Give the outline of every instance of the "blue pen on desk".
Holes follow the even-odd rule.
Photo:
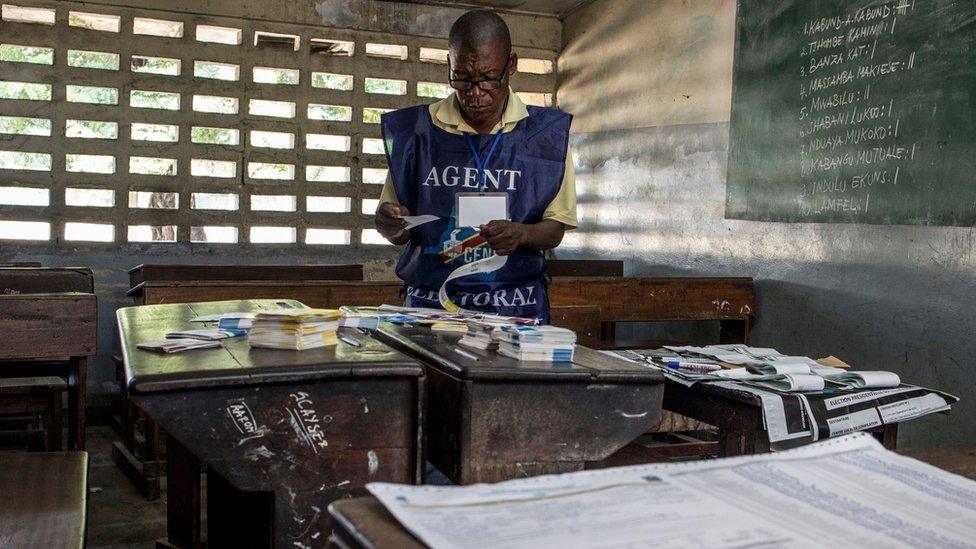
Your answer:
[[[336,336],[342,341],[352,346],[357,347],[362,347],[363,343],[356,339],[340,334]]]
[[[699,372],[708,372],[720,370],[721,366],[714,364],[702,362],[696,362],[681,360],[666,360],[666,364],[669,368],[676,369]]]

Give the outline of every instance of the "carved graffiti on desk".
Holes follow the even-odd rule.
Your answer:
[[[320,418],[314,407],[314,404],[307,393],[300,391],[289,395],[291,402],[287,410],[291,418],[291,425],[298,437],[316,453],[321,449],[328,447],[328,442],[325,437],[322,424],[332,422],[332,416],[324,416]]]
[[[255,417],[243,398],[237,399],[228,400],[226,410],[233,423],[240,433],[246,437],[244,440],[262,437],[266,431],[259,426]]]

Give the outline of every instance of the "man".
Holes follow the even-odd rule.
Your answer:
[[[542,251],[558,246],[566,230],[577,227],[574,172],[567,150],[571,116],[553,109],[526,106],[509,87],[509,79],[517,68],[517,55],[512,52],[509,30],[503,20],[491,11],[478,10],[465,13],[452,26],[449,39],[449,81],[456,93],[431,105],[402,109],[383,115],[381,123],[390,171],[374,219],[378,231],[393,244],[405,245],[396,272],[406,283],[406,306],[439,308],[438,289],[457,267],[497,254],[508,259],[498,270],[455,278],[446,285],[449,300],[463,309],[487,311],[504,315],[534,317],[548,324],[549,308],[545,286],[546,262]],[[457,227],[456,193],[484,192],[507,194],[508,219],[497,219],[479,227]],[[407,230],[401,216],[436,215],[436,220]]]

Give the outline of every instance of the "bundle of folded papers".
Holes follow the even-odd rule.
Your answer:
[[[571,330],[552,326],[522,326],[502,325],[493,335],[497,335],[498,343],[498,353],[522,361],[572,362],[577,334]]]
[[[795,363],[751,364],[747,367],[728,369],[714,372],[716,376],[762,385],[779,390],[793,392],[822,391],[829,386],[842,389],[878,389],[898,387],[901,383],[899,376],[893,372],[881,371],[851,371],[840,368]]]
[[[338,341],[336,333],[339,327],[340,311],[328,309],[280,309],[260,312],[256,314],[248,334],[248,341],[251,347],[281,349],[304,350],[336,345]]]
[[[146,342],[137,344],[137,348],[148,351],[170,354],[191,350],[222,347],[219,341],[195,339],[196,338],[178,338],[176,339],[167,339],[159,341]]]
[[[342,314],[340,321],[340,326],[354,328],[376,329],[380,321],[380,317],[375,308],[357,307],[341,307],[340,310]]]
[[[166,339],[186,339],[209,340],[217,340],[241,336],[246,334],[246,330],[234,329],[228,329],[209,328],[205,329],[193,329],[166,333]]]
[[[469,320],[466,324],[467,327],[465,335],[459,340],[459,344],[469,347],[482,350],[492,350],[497,349],[498,341],[493,334],[497,327],[495,324],[488,323],[477,320]]]

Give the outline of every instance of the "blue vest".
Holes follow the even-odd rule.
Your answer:
[[[398,200],[414,215],[433,214],[441,219],[416,227],[398,262],[396,273],[406,283],[406,306],[441,308],[436,293],[448,275],[459,266],[492,255],[493,251],[475,228],[456,228],[456,192],[505,192],[508,196],[509,220],[523,223],[538,223],[561,187],[566,161],[571,116],[553,109],[528,106],[529,116],[518,123],[513,131],[503,134],[489,165],[485,166],[487,176],[484,188],[466,136],[449,133],[432,123],[428,106],[424,105],[383,114],[381,124],[391,176]],[[549,322],[549,308],[544,279],[548,265],[541,251],[520,248],[508,257],[506,265],[494,272],[458,278],[448,284],[448,293],[454,303],[465,309],[493,312],[504,315],[540,318],[544,324]],[[494,135],[474,135],[474,140],[480,156],[484,159]]]

